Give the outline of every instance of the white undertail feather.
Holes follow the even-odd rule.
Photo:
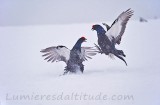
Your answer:
[[[116,59],[114,57],[114,54],[110,53],[109,53],[108,57],[112,59]]]

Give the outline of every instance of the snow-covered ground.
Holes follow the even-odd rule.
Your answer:
[[[97,23],[83,24],[57,25],[43,26],[0,27],[0,100],[0,105],[160,105],[159,97],[160,97],[160,49],[160,40],[159,42],[160,34],[160,20],[149,20],[149,23],[141,23],[137,21],[129,21],[120,46],[116,48],[122,49],[127,56],[126,60],[129,66],[125,66],[124,62],[116,58],[113,60],[106,56],[99,54],[93,57],[93,59],[86,62],[84,62],[85,66],[84,74],[60,76],[63,72],[65,65],[63,62],[53,63],[47,63],[41,56],[40,50],[44,48],[56,45],[64,45],[71,49],[79,37],[84,36],[88,39],[87,43],[83,43],[83,46],[94,46],[93,43],[97,42],[96,32],[91,30],[92,25]]]

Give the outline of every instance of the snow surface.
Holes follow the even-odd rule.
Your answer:
[[[86,43],[83,43],[83,46],[94,46],[95,41],[97,44],[97,39],[96,32],[91,30],[92,25],[97,23],[83,24],[57,25],[41,26],[29,26],[7,27],[0,27],[0,74],[0,105],[160,105],[160,84],[160,40],[159,42],[160,35],[160,20],[149,20],[149,23],[141,23],[137,21],[129,21],[120,46],[117,46],[118,49],[122,49],[125,53],[127,55],[126,60],[129,66],[125,66],[124,62],[116,58],[113,60],[108,57],[104,55],[99,54],[95,56],[90,60],[88,62],[84,62],[85,66],[84,74],[60,76],[63,72],[64,66],[65,68],[65,63],[61,62],[55,63],[47,63],[41,56],[40,50],[47,47],[58,45],[64,45],[71,49],[79,37],[84,36],[88,39]],[[71,99],[65,100],[64,97],[75,93],[82,95],[81,100]],[[92,100],[86,99],[86,101],[83,97],[84,93],[85,94],[96,97],[101,96],[107,95],[108,99],[101,99],[97,98]],[[28,95],[31,97],[38,95],[36,100],[35,98],[29,100],[25,99],[19,99],[15,100],[12,98],[21,95]],[[130,100],[128,99],[122,99],[125,95],[132,96]],[[46,98],[47,95],[50,98]],[[53,99],[53,94],[55,96]]]

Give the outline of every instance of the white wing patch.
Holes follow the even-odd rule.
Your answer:
[[[82,47],[81,50],[81,56],[80,54],[81,57],[80,58],[84,61],[88,59],[92,59],[91,56],[93,56],[97,54],[97,52],[100,52],[98,50],[93,48],[94,47]]]
[[[63,46],[52,46],[54,47],[49,47],[40,51],[41,52],[46,54],[42,55],[43,56],[47,58],[43,59],[48,61],[46,62],[48,62],[52,61],[50,62],[58,61],[65,61],[63,62],[67,63],[70,57],[70,51],[67,47]]]
[[[120,44],[121,38],[124,33],[126,26],[126,25],[128,21],[131,17],[132,16],[134,11],[130,9],[129,9],[125,11],[120,14],[116,20],[112,23],[111,27],[106,33],[106,34],[109,38],[112,42],[113,37],[115,39],[115,43]]]

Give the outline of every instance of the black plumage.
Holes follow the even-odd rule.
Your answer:
[[[113,54],[114,55],[125,62],[126,66],[127,64],[123,57],[127,57],[126,56],[122,50],[119,50],[115,48],[116,43],[117,44],[120,44],[122,36],[124,33],[126,26],[127,23],[129,19],[133,15],[133,11],[130,9],[129,9],[125,11],[120,14],[117,19],[113,22],[111,26],[110,26],[105,23],[101,23],[106,26],[107,31],[105,31],[103,27],[97,24],[92,26],[92,30],[96,30],[97,32],[98,41],[98,45],[95,44],[97,48],[100,52],[101,53],[103,53],[107,55]]]
[[[41,52],[46,54],[43,55],[41,55],[47,57],[44,59],[49,61],[48,62],[60,61],[64,61],[66,64],[67,65],[64,70],[64,74],[71,73],[75,73],[79,72],[83,73],[84,69],[83,61],[87,60],[87,58],[91,59],[91,55],[92,56],[96,55],[97,51],[97,50],[91,47],[81,47],[81,44],[86,41],[86,38],[85,37],[81,37],[76,43],[70,51],[67,47],[60,45],[61,46],[57,46],[49,47],[40,51]]]

